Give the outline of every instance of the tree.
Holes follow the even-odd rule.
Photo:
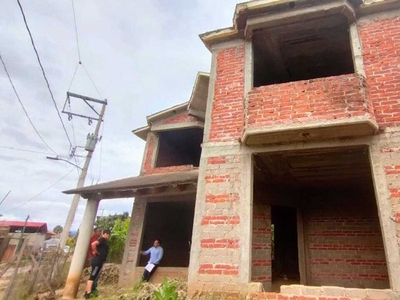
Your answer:
[[[60,225],[58,225],[54,227],[53,232],[57,234],[58,234],[62,233],[63,229],[64,228]]]
[[[121,214],[116,214],[102,217],[98,217],[95,226],[103,230],[106,229],[111,229],[111,235],[109,241],[109,252],[107,260],[109,262],[117,263],[121,263],[127,237],[130,222],[130,218],[128,212],[125,212]]]
[[[113,227],[111,231],[111,235],[109,239],[109,249],[108,262],[118,263],[122,263],[122,257],[124,252],[125,246],[126,241],[130,223],[130,219],[128,218],[125,219],[119,218],[115,222]]]
[[[98,227],[103,230],[108,229],[112,230],[117,219],[121,219],[124,220],[129,218],[129,213],[127,212],[125,212],[121,214],[117,214],[106,216],[97,217],[97,219],[95,223],[95,226]]]

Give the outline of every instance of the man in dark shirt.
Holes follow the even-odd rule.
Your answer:
[[[109,248],[108,240],[110,236],[110,230],[104,230],[101,237],[96,241],[91,244],[91,247],[93,251],[94,255],[91,261],[91,271],[84,296],[85,299],[89,299],[93,290],[92,289],[94,280],[97,278],[106,259],[108,254]]]

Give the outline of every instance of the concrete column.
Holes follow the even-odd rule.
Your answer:
[[[133,206],[127,240],[125,247],[121,268],[120,276],[119,281],[119,286],[124,286],[128,287],[133,285],[137,279],[135,276],[135,271],[138,265],[139,259],[139,253],[144,233],[145,219],[147,204],[147,198],[139,198],[137,197]]]
[[[396,224],[392,219],[392,209],[390,199],[390,193],[388,189],[388,185],[381,153],[379,144],[370,146],[370,157],[372,173],[374,184],[376,200],[382,235],[385,251],[389,277],[390,285],[393,290],[398,293],[400,292],[400,255],[399,246],[397,240]]]
[[[99,200],[95,199],[89,199],[86,206],[85,210],[82,224],[80,228],[77,242],[71,264],[67,278],[63,294],[63,299],[75,299],[77,295],[80,281],[85,262],[87,255],[89,244],[90,238],[92,233],[99,204]]]
[[[349,35],[350,33],[350,41],[355,72],[356,73],[362,75],[365,77],[365,71],[363,62],[362,49],[361,40],[359,34],[358,27],[356,22],[355,22],[350,25]]]
[[[241,156],[241,182],[240,205],[240,214],[241,226],[239,235],[241,240],[241,248],[240,272],[239,270],[240,278],[241,283],[248,283],[251,281],[252,273],[252,254],[253,222],[253,170],[252,155],[249,153]]]
[[[245,67],[244,65],[245,71],[245,76],[244,81],[245,79],[244,88],[244,97],[247,98],[247,94],[253,87],[254,62],[253,47],[253,46],[251,41],[247,41],[245,44]]]

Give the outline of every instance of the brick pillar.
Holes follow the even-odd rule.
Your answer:
[[[135,277],[135,272],[138,262],[140,249],[144,228],[145,215],[146,211],[147,199],[143,198],[135,198],[135,202],[132,211],[130,223],[130,227],[128,233],[128,239],[125,245],[125,249],[122,262],[120,275],[119,282],[119,286],[132,286],[137,280]]]
[[[252,249],[252,281],[257,282],[261,282],[263,285],[265,290],[268,291],[271,289],[271,281],[272,277],[271,268],[272,263],[271,256],[271,217],[270,211],[271,211],[270,205],[254,204],[253,209],[253,226]]]
[[[251,275],[252,211],[252,190],[253,174],[251,154],[246,152],[241,146],[240,139],[243,132],[244,120],[244,73],[245,47],[243,41],[235,41],[220,45],[213,50],[213,55],[205,127],[203,148],[199,171],[199,178],[197,192],[194,224],[189,271],[189,297],[197,291],[209,291],[226,293],[247,294],[250,288]]]

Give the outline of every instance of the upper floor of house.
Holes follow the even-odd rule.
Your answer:
[[[247,146],[340,138],[347,138],[374,135],[388,128],[400,126],[400,28],[400,0],[371,1],[349,0],[256,0],[236,5],[232,27],[201,34],[201,39],[212,54],[211,74],[199,73],[196,79],[190,101],[146,117],[148,125],[133,132],[147,142],[141,174],[149,174],[190,170],[199,166],[202,143],[219,144],[241,144]]]
[[[400,124],[400,117],[397,113],[400,107],[400,1],[323,0],[315,1],[256,0],[236,5],[232,26],[199,35],[212,54],[212,66],[210,74],[210,130],[205,133],[205,142],[237,142],[249,145],[302,141],[371,135]]]
[[[145,175],[181,171],[187,171],[198,168],[200,162],[201,150],[201,145],[203,140],[207,98],[209,85],[209,73],[198,72],[189,101],[184,103],[153,114],[147,117],[147,125],[133,131],[134,134],[146,141],[146,145],[141,170],[141,175]]]

